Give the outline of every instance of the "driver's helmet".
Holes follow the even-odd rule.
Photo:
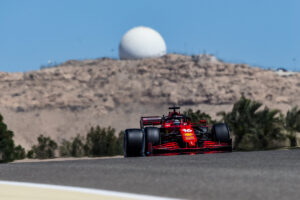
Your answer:
[[[173,124],[176,125],[180,125],[180,120],[178,119],[173,119]]]

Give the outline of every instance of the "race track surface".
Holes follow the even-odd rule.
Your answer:
[[[7,180],[53,184],[72,186],[78,186],[152,195],[190,199],[214,199],[218,200],[247,199],[299,199],[300,195],[300,150],[279,150],[275,151],[241,152],[210,154],[204,154],[189,156],[150,157],[142,158],[119,158],[88,160],[66,161],[0,164],[0,180]]]

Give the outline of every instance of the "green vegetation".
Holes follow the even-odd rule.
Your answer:
[[[0,161],[3,162],[9,162],[14,160],[14,145],[13,136],[13,132],[7,129],[7,125],[3,122],[3,118],[1,114],[0,117]]]
[[[121,154],[120,147],[118,139],[115,135],[115,129],[111,128],[112,127],[105,128],[101,128],[98,126],[95,128],[92,127],[87,135],[86,139],[85,150],[87,156],[110,156],[114,155]]]
[[[50,138],[51,137],[46,137],[42,135],[41,135],[36,139],[38,140],[38,144],[31,147],[33,148],[27,153],[27,157],[32,158],[43,159],[54,158],[55,156],[55,152],[57,148],[57,143]]]
[[[118,155],[122,155],[124,154],[123,143],[124,135],[124,131],[120,131],[118,135],[118,137],[116,143],[116,151]]]
[[[285,139],[283,132],[283,128],[279,110],[273,110],[266,107],[263,109],[261,109],[262,104],[258,102],[242,97],[239,101],[234,104],[232,111],[228,113],[222,112],[217,114],[221,116],[223,121],[228,124],[235,137],[234,140],[234,148],[238,150],[254,150],[272,148],[272,144]]]
[[[25,158],[26,157],[26,153],[24,148],[20,145],[19,145],[15,147],[14,152],[14,157],[16,160],[20,160]]]
[[[7,125],[4,123],[2,115],[0,113],[0,162],[10,162],[16,159],[24,159],[25,157],[25,150],[21,145],[15,146],[13,138],[14,135],[12,131],[8,130]]]
[[[287,132],[287,138],[288,138],[290,142],[290,146],[293,147],[297,146],[296,136],[296,132],[300,132],[300,109],[296,106],[287,112],[285,119],[283,116],[283,123],[284,127]]]
[[[72,142],[65,139],[63,139],[59,148],[59,153],[60,157],[71,157],[72,155]]]
[[[106,128],[102,128],[98,126],[95,129],[93,126],[87,134],[86,138],[78,135],[70,141],[64,140],[59,148],[60,156],[65,157],[77,157],[88,156],[92,157],[97,156],[108,156],[119,155],[123,154],[123,132],[120,132],[118,137],[115,136],[115,129],[110,127]]]
[[[66,140],[64,140],[59,148],[59,152],[61,157],[81,157],[85,155],[84,147],[85,143],[84,145],[85,138],[79,135],[78,135],[70,141]]]

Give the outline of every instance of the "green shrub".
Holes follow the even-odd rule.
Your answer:
[[[105,128],[101,128],[98,126],[95,128],[91,128],[87,135],[86,139],[86,143],[84,147],[86,156],[109,156],[116,155],[120,153],[120,147],[118,146],[120,142],[116,136],[115,135],[115,129],[111,128],[112,127]]]
[[[85,155],[84,148],[84,139],[85,141],[84,137],[83,137],[79,135],[77,135],[73,140],[72,144],[72,148],[71,155],[74,157],[81,157]]]
[[[36,139],[38,140],[38,144],[31,147],[33,148],[28,152],[27,156],[30,158],[45,159],[50,158],[54,158],[55,156],[55,152],[57,148],[57,143],[50,138],[51,137],[46,137],[42,135],[41,135]]]
[[[85,155],[84,148],[84,143],[85,139],[82,136],[78,135],[71,141],[63,140],[63,141],[59,149],[60,155],[62,157],[81,157]]]
[[[85,138],[79,135],[69,141],[64,139],[59,148],[59,153],[61,157],[72,157],[93,156],[108,156],[119,155],[123,154],[123,132],[122,130],[116,138],[115,134],[115,129],[110,127],[106,128],[100,128],[98,125],[96,128],[92,127]]]
[[[19,145],[15,147],[14,152],[14,157],[16,160],[20,160],[25,158],[26,156],[25,149],[20,145]]]
[[[32,159],[34,158],[34,153],[32,149],[28,151],[26,157]]]
[[[15,150],[14,147],[15,147],[13,139],[13,132],[7,129],[7,125],[3,122],[3,118],[1,114],[0,115],[0,162],[9,162],[14,160],[14,155],[15,157],[14,150]]]
[[[65,139],[64,139],[59,147],[59,153],[60,157],[71,157],[72,155],[71,156],[72,148],[72,142]]]
[[[120,131],[117,139],[116,148],[116,154],[119,155],[123,155],[124,153],[123,145],[124,139],[124,131]]]

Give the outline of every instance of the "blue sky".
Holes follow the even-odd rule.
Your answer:
[[[174,52],[188,54],[195,54],[206,53],[213,54],[226,61],[237,63],[241,62],[268,68],[284,67],[288,69],[300,71],[300,1],[296,0],[183,0],[101,0],[43,0],[0,0],[0,71],[11,72],[37,70],[42,65],[47,65],[48,60],[59,63],[71,59],[81,59],[105,57],[118,58],[118,45],[123,34],[130,28],[141,25],[151,27],[159,31],[166,41],[168,54]]]

